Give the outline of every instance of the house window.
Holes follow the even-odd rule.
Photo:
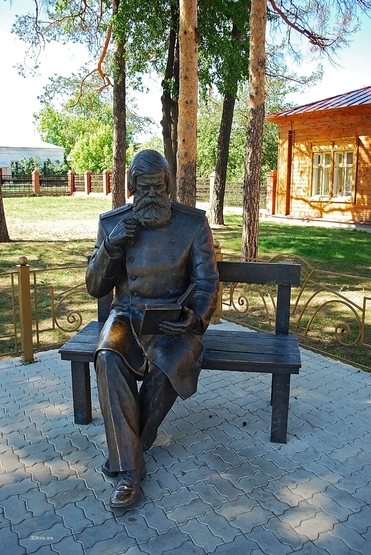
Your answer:
[[[312,197],[324,197],[330,199],[350,199],[352,194],[354,178],[354,155],[353,151],[332,150],[334,151],[322,151],[313,153],[312,176]]]
[[[352,192],[353,176],[353,152],[334,152],[334,172],[333,195],[335,197],[350,197]]]
[[[319,152],[313,154],[313,180],[312,178],[313,187],[312,192],[313,196],[328,196],[329,194],[330,179],[331,161],[331,152]]]

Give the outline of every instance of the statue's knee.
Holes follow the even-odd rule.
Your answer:
[[[97,351],[95,358],[95,367],[97,372],[104,371],[108,373],[112,370],[120,365],[121,359],[120,355],[113,351],[105,349]]]

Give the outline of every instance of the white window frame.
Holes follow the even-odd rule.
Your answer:
[[[350,202],[353,197],[355,185],[355,172],[356,150],[350,143],[345,146],[341,145],[323,146],[312,147],[311,188],[311,196],[312,200],[326,200],[336,202]]]

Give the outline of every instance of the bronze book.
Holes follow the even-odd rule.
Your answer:
[[[159,324],[164,321],[178,321],[183,307],[186,306],[194,292],[195,285],[193,282],[183,295],[178,299],[176,303],[146,304],[141,328],[141,335],[161,335],[164,333],[159,329]]]

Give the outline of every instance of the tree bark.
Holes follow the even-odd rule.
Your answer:
[[[164,154],[169,164],[170,178],[170,196],[171,200],[176,200],[177,146],[177,135],[178,105],[177,94],[179,79],[179,50],[176,30],[177,10],[172,4],[171,11],[172,22],[169,37],[168,57],[165,72],[164,79],[162,83],[163,93],[161,98],[162,104],[162,122],[161,120],[164,149]]]
[[[1,168],[0,170],[0,242],[10,242],[10,239],[8,231],[7,226],[4,207],[2,194],[1,187]]]
[[[197,33],[197,0],[180,0],[180,11],[179,44],[180,49],[179,60],[180,69],[179,76],[179,98],[177,171],[177,197],[180,202],[192,206],[196,205],[196,164],[197,142],[197,119],[198,97],[198,56]]]
[[[115,47],[114,60],[113,106],[113,152],[112,175],[111,189],[112,193],[112,208],[114,209],[126,203],[126,192],[125,188],[126,178],[126,74],[125,45],[124,40],[116,41]],[[120,0],[112,0],[112,14],[117,15],[119,8]]]
[[[224,99],[218,142],[214,184],[211,192],[210,215],[210,223],[216,225],[224,225],[224,214],[223,216],[226,180],[230,141],[235,102],[235,96],[226,92]]]
[[[113,157],[112,180],[112,209],[116,208],[125,204],[126,200],[125,182],[126,178],[126,97],[125,50],[123,42],[116,45],[115,58],[113,93]]]
[[[251,0],[250,25],[249,106],[247,146],[244,182],[243,215],[242,247],[241,252],[242,258],[246,260],[256,260],[258,255],[259,218],[260,186],[264,119],[265,115],[264,103],[265,99],[265,41],[267,10],[267,0]]]

